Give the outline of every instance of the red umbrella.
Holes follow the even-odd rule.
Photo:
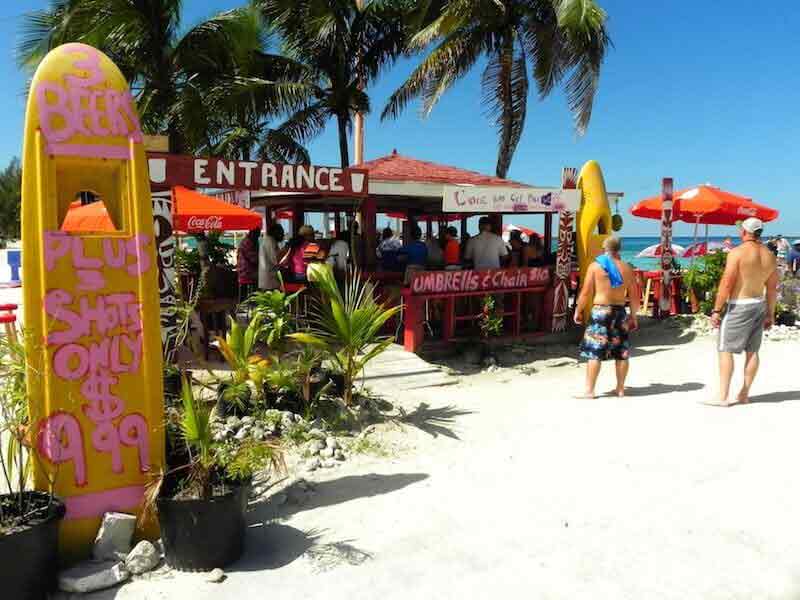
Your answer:
[[[688,258],[700,256],[704,256],[711,252],[711,253],[721,251],[728,252],[734,245],[711,241],[712,242],[701,242],[695,243],[686,248],[681,257]]]
[[[193,233],[205,231],[219,231],[260,229],[262,225],[262,217],[257,213],[189,189],[181,186],[176,186],[173,190],[174,203],[173,208],[173,226],[175,230],[184,233]]]
[[[636,256],[638,258],[652,258],[661,257],[663,252],[663,246],[660,244],[656,244],[648,247],[639,252]],[[671,254],[674,256],[681,256],[685,251],[684,247],[676,244],[672,244],[671,249]]]
[[[749,217],[756,217],[766,222],[776,219],[780,213],[776,210],[756,203],[749,198],[731,193],[709,185],[702,185],[683,190],[674,195],[673,221],[681,221],[689,223],[713,225],[733,225]],[[642,200],[629,209],[632,215],[644,218],[661,219],[661,195]]]
[[[62,231],[78,233],[88,233],[113,232],[118,231],[109,215],[105,205],[102,201],[96,201],[82,206],[80,199],[71,203],[61,227]]]
[[[503,234],[510,234],[511,231],[519,231],[523,234],[529,238],[534,235],[541,237],[539,233],[534,230],[530,228],[509,223],[503,226]]]

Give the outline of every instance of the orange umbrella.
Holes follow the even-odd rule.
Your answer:
[[[260,229],[262,225],[262,217],[257,213],[189,189],[181,186],[176,186],[173,190],[173,226],[176,231],[187,233],[193,233],[205,231],[242,230]]]
[[[243,230],[261,229],[262,217],[257,213],[183,187],[174,187],[173,226],[176,231],[184,233],[196,233],[204,231]],[[83,206],[79,200],[71,203],[70,208],[62,225],[62,230],[70,232],[113,232],[118,230],[114,225],[103,202],[99,200]]]
[[[712,225],[733,225],[749,217],[756,217],[766,222],[774,220],[780,215],[777,210],[755,203],[749,198],[731,193],[709,185],[702,185],[683,190],[674,195],[673,221],[681,221],[689,223]],[[656,219],[661,219],[661,197],[657,196],[641,200],[629,210],[635,216]]]
[[[103,202],[97,201],[85,205],[81,205],[81,200],[73,201],[62,224],[61,230],[68,232],[115,232],[117,230],[112,221]]]

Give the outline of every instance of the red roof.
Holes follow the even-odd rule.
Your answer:
[[[453,185],[468,184],[479,186],[495,186],[526,187],[522,183],[455,167],[416,159],[398,154],[395,149],[392,154],[359,164],[352,167],[368,170],[370,181],[400,181],[449,184]]]

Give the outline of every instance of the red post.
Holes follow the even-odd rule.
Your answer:
[[[363,227],[363,235],[365,247],[364,250],[364,266],[369,269],[374,267],[376,263],[376,221],[377,217],[376,202],[373,196],[368,196],[361,202],[361,220]]]
[[[424,299],[411,295],[410,290],[407,288],[402,291],[405,308],[404,323],[404,350],[411,352],[415,352],[421,347],[423,340]]]
[[[662,253],[661,258],[662,284],[661,288],[662,292],[659,304],[659,317],[670,311],[671,303],[671,292],[672,288],[671,284],[672,254],[672,219],[673,197],[673,182],[672,178],[664,178],[662,181],[662,208],[661,231],[661,245]]]

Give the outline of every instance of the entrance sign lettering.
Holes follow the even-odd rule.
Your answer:
[[[477,271],[473,270],[453,271],[432,271],[415,273],[412,278],[410,286],[412,295],[439,294],[486,291],[507,291],[535,287],[544,287],[550,282],[550,273],[547,267],[526,267],[514,269],[501,269]]]
[[[33,462],[36,487],[43,490],[53,483],[55,493],[66,501],[67,515],[61,526],[62,554],[69,558],[87,554],[103,513],[111,511],[139,512],[146,482],[163,464],[163,407],[158,270],[153,215],[142,136],[135,107],[123,75],[109,59],[95,49],[78,43],[57,47],[44,58],[32,81],[25,123],[23,178],[23,257],[26,280],[24,291],[28,391],[33,443],[39,456]],[[118,231],[100,233],[60,231],[60,226],[72,202],[86,189],[97,195],[114,218]]]
[[[346,169],[325,166],[280,164],[256,161],[230,160],[158,153],[148,153],[150,180],[153,185],[172,187],[176,186],[247,190],[260,190],[286,192],[324,193],[328,195],[354,196],[363,197],[368,194],[368,171],[361,169]]]
[[[443,205],[442,210],[446,213],[508,213],[577,211],[580,203],[580,191],[572,189],[515,187],[467,186],[444,186]]]

